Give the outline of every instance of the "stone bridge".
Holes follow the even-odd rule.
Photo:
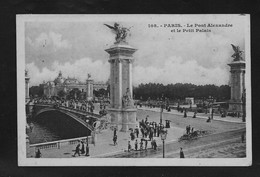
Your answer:
[[[95,122],[100,121],[102,121],[101,120],[103,116],[100,115],[95,113],[88,112],[81,110],[67,107],[63,106],[59,106],[52,104],[42,104],[37,103],[32,105],[29,105],[29,112],[31,113],[32,117],[33,118],[34,118],[41,114],[45,112],[56,111],[58,111],[66,115],[75,120],[90,130],[91,132],[98,128],[99,127],[95,127]]]

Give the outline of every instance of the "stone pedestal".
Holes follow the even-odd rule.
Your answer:
[[[242,113],[243,112],[242,101],[242,94],[245,88],[245,61],[243,60],[239,60],[237,61],[233,61],[229,64],[228,64],[231,68],[230,72],[231,72],[230,84],[231,88],[231,98],[229,102],[229,111],[234,112],[238,112]]]
[[[124,94],[128,91],[128,98],[132,100],[133,96],[132,91],[133,93],[132,80],[132,64],[134,60],[133,58],[133,54],[137,49],[130,46],[124,42],[120,42],[122,43],[117,43],[108,49],[104,50],[110,54],[109,60],[110,66],[110,105],[108,109],[108,113],[111,119],[111,126],[117,126],[120,130],[125,132],[129,130],[129,128],[135,128],[138,124],[136,117],[136,110],[132,104],[128,105],[123,105],[123,98]]]
[[[93,87],[94,81],[91,79],[87,79],[86,84],[87,85],[86,92],[86,98],[88,101],[93,99]]]
[[[130,128],[135,129],[138,124],[137,120],[136,115],[137,110],[135,109],[120,109],[108,108],[108,113],[110,117],[111,121],[111,126],[119,128],[117,129],[124,132],[130,131],[129,130]]]

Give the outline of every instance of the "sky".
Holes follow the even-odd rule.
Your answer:
[[[157,15],[155,16],[123,16],[120,18],[113,16],[103,17],[105,16],[89,16],[66,18],[55,18],[47,20],[39,19],[25,22],[25,58],[26,68],[29,72],[31,86],[37,85],[45,81],[54,80],[61,70],[64,77],[74,77],[83,82],[86,80],[89,72],[95,81],[101,81],[105,82],[109,79],[110,70],[108,61],[109,55],[105,52],[115,41],[115,35],[110,29],[103,25],[104,23],[112,25],[115,21],[123,26],[130,28],[130,33],[127,37],[128,44],[137,49],[138,49],[134,55],[135,60],[133,66],[133,85],[136,86],[142,83],[160,83],[164,84],[189,83],[200,85],[210,84],[221,85],[228,84],[230,75],[228,63],[232,61],[233,50],[230,44],[238,45],[243,51],[245,47],[245,18],[242,16],[234,15],[230,16],[224,15],[195,16],[197,15],[187,16],[180,15],[170,16]],[[220,27],[204,28],[212,30],[210,32],[171,32],[172,29],[187,29],[187,23],[195,25],[208,23],[219,24],[232,24],[232,27]],[[147,24],[155,24],[159,25],[170,24],[179,24],[183,27],[169,27],[149,28]]]

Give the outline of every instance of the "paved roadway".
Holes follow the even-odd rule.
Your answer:
[[[174,142],[167,143],[165,146],[165,157],[168,158],[179,158],[179,148],[182,147],[184,151],[186,157],[189,157],[186,155],[194,156],[194,154],[198,154],[202,150],[213,148],[213,149],[218,147],[227,145],[229,144],[241,142],[241,134],[245,132],[246,130],[247,129],[243,128],[241,129],[225,132],[220,133],[212,134],[199,138],[190,141]],[[117,154],[104,156],[104,157],[109,158],[158,158],[162,157],[162,146],[159,146],[157,150],[149,149],[146,152],[145,150],[141,151],[135,151],[120,153]]]

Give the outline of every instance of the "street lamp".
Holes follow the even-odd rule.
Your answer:
[[[209,96],[210,100],[209,98],[209,104],[211,108],[210,107],[211,111],[210,114],[211,112],[211,118],[213,121],[213,113],[214,111],[213,106],[214,100],[213,96]],[[210,103],[211,103],[211,104],[210,105]]]
[[[163,107],[163,103],[161,101],[160,108],[160,124],[162,124],[162,119]]]
[[[161,131],[161,139],[163,142],[163,158],[165,158],[165,140],[167,135],[166,131]]]
[[[160,123],[162,126],[162,116],[164,105],[163,99],[163,95],[162,95],[160,103]]]

